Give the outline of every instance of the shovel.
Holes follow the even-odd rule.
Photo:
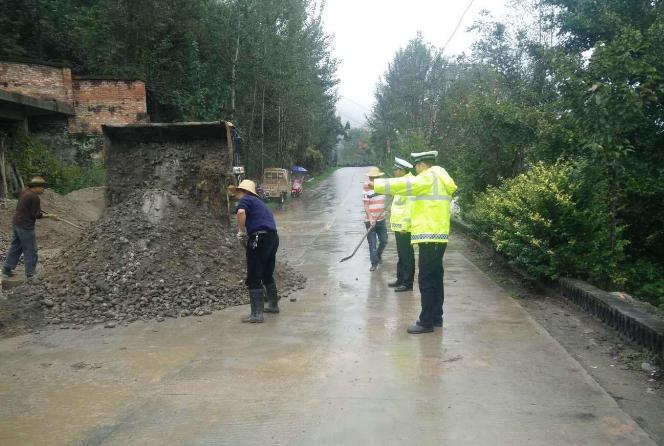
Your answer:
[[[82,227],[73,223],[73,222],[67,220],[61,217],[44,211],[46,215],[51,216],[53,216],[55,221],[60,221],[73,227],[80,230],[84,230],[86,229]]]
[[[81,230],[85,230],[86,229],[73,223],[61,217],[57,216],[55,217],[56,221],[60,221],[69,225],[77,229]]]
[[[370,227],[364,235],[354,250],[349,256],[345,257],[340,260],[340,263],[348,260],[352,258],[356,253],[367,237],[369,233],[373,230],[374,230],[374,227]]]

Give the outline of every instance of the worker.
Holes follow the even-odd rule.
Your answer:
[[[237,206],[237,220],[239,227],[237,237],[246,248],[247,277],[245,282],[249,291],[251,313],[241,321],[246,323],[263,323],[263,313],[279,313],[278,300],[279,300],[277,287],[273,276],[279,242],[275,220],[271,212],[267,207],[257,196],[255,183],[250,180],[243,180],[235,189],[235,197],[239,202]],[[267,306],[264,307],[264,285],[267,297]]]
[[[418,281],[421,297],[421,312],[418,321],[407,329],[407,333],[416,334],[434,332],[434,326],[443,327],[443,304],[444,300],[443,277],[443,257],[448,241],[450,225],[450,208],[452,196],[458,187],[445,169],[434,164],[438,154],[437,150],[411,154],[417,174],[414,178],[405,176],[399,178],[377,179],[370,185],[376,193],[384,193],[390,195],[402,195],[413,197],[411,216],[411,243],[419,246]]]
[[[388,283],[388,287],[393,287],[395,292],[401,292],[412,291],[415,272],[415,262],[414,249],[411,243],[411,215],[412,201],[413,197],[398,195],[394,195],[390,212],[390,228],[394,233],[396,242],[398,259],[397,266],[397,277],[395,281]],[[395,157],[393,168],[394,176],[398,178],[405,177],[413,177],[411,170],[414,166],[407,161],[397,157]]]
[[[382,254],[387,244],[388,239],[385,218],[385,195],[376,194],[369,185],[372,181],[384,175],[378,167],[371,167],[365,175],[369,177],[368,181],[363,183],[363,202],[365,218],[365,228],[368,232],[367,239],[369,246],[371,267],[370,269],[371,273],[377,269],[378,264],[382,262]]]
[[[40,197],[47,187],[47,183],[42,177],[36,176],[31,179],[26,188],[20,193],[15,213],[12,220],[13,236],[2,270],[3,277],[11,277],[15,275],[14,270],[18,265],[21,255],[23,255],[25,267],[25,274],[28,281],[34,280],[38,259],[38,249],[35,231],[36,220],[43,218],[57,219],[56,215],[42,212]]]

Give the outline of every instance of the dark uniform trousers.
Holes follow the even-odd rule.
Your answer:
[[[275,282],[273,277],[276,261],[276,255],[279,244],[279,238],[277,232],[267,231],[259,231],[249,235],[246,248],[247,270],[247,277],[245,282],[249,290],[262,289],[262,285],[269,285]]]
[[[414,281],[415,269],[415,263],[414,248],[411,242],[411,236],[410,232],[400,232],[394,231],[396,241],[398,257],[397,270],[397,282],[401,285],[412,287]]]
[[[443,256],[448,243],[419,243],[419,260],[418,264],[419,272],[418,281],[421,297],[421,311],[419,319],[419,325],[428,328],[432,328],[434,323],[442,323],[443,315],[444,289],[443,291]]]

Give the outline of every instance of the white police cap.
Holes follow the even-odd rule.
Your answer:
[[[396,157],[395,156],[394,164],[393,168],[396,169],[405,170],[409,170],[413,168],[414,166],[409,162],[400,158]]]
[[[435,161],[438,155],[438,151],[433,150],[431,151],[415,153],[411,153],[411,157],[415,163],[423,161]]]

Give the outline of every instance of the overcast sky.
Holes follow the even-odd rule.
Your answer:
[[[324,16],[326,33],[334,35],[334,54],[341,61],[338,70],[340,99],[337,108],[343,122],[350,121],[354,128],[365,123],[364,115],[369,113],[374,101],[373,95],[376,83],[399,48],[404,47],[420,30],[426,41],[440,48],[445,44],[471,0],[327,0]],[[445,51],[446,55],[468,52],[475,36],[465,31],[479,16],[479,12],[484,9],[491,11],[493,17],[500,17],[505,13],[504,0],[474,0],[458,31]]]

